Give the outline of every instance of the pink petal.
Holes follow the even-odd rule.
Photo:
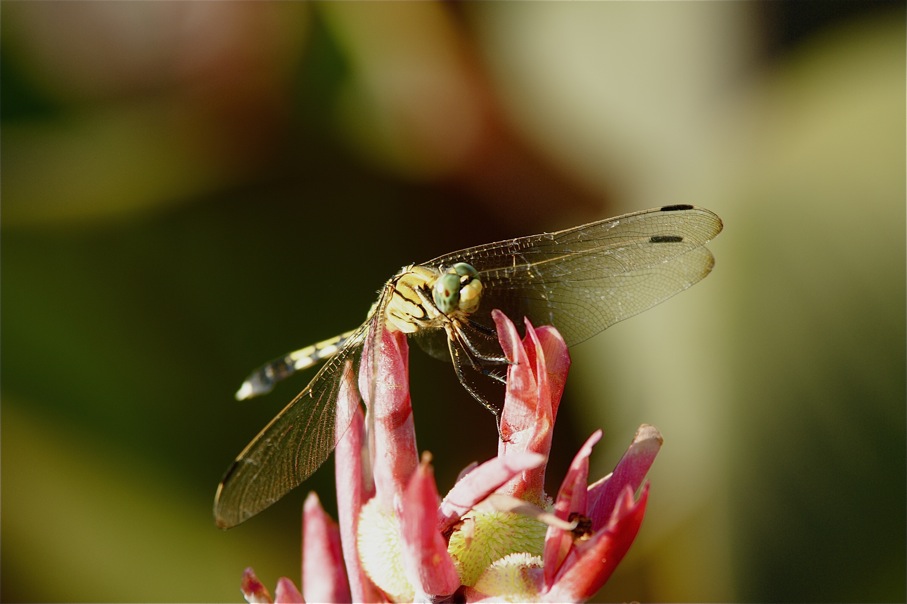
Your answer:
[[[412,478],[402,498],[399,513],[403,560],[407,577],[416,591],[416,601],[437,600],[452,594],[460,587],[460,581],[453,562],[447,551],[447,542],[436,528],[439,497],[430,464],[426,458],[419,466]]]
[[[375,381],[373,385],[375,401],[368,401],[370,411],[374,417],[374,457],[372,463],[375,485],[375,494],[384,510],[393,510],[394,500],[401,495],[418,465],[418,456],[409,389],[408,366],[408,347],[406,337],[402,332],[391,332],[381,327],[375,341],[378,347],[372,364],[367,359],[372,358],[369,349],[363,352],[359,378],[360,392],[364,394],[369,392],[369,385],[374,374]]]
[[[309,602],[348,602],[352,600],[342,558],[339,529],[324,511],[315,493],[310,493],[305,502],[303,514],[303,587],[305,600]]]
[[[548,456],[550,450],[553,424],[569,365],[565,344],[554,329],[536,329],[526,320],[526,336],[521,343],[513,323],[503,314],[496,310],[492,312],[503,351],[509,362],[504,408],[501,420],[501,431],[506,440],[499,443],[499,457],[517,451],[532,451]],[[525,472],[500,491],[530,501],[541,502],[544,498],[544,484],[545,466]]]
[[[586,441],[572,462],[558,493],[554,508],[555,516],[567,521],[573,513],[585,515],[589,461],[593,446],[599,441],[602,435],[601,430],[597,430]],[[549,524],[546,535],[543,557],[545,586],[551,586],[555,576],[573,543],[574,533]]]
[[[547,372],[549,394],[552,406],[552,414],[555,418],[564,389],[571,361],[565,341],[559,332],[551,326],[542,326],[534,330],[538,340],[540,355],[544,359]]]
[[[358,602],[368,601],[373,602],[380,599],[378,590],[367,576],[362,568],[357,549],[357,540],[359,517],[364,503],[374,496],[374,486],[370,479],[370,472],[363,470],[363,449],[365,445],[365,423],[351,369],[348,367],[340,386],[338,405],[352,406],[354,410],[352,419],[347,426],[338,421],[337,430],[346,430],[336,447],[335,454],[335,479],[336,483],[338,515],[342,548],[352,599]]]
[[[517,452],[501,457],[496,457],[476,467],[461,477],[445,497],[438,510],[438,529],[442,534],[455,524],[470,509],[512,478],[523,472],[543,465],[546,460],[544,456],[529,452]]]
[[[537,387],[533,370],[535,364],[530,362],[527,352],[514,325],[507,316],[497,310],[492,310],[492,316],[495,322],[498,336],[504,354],[510,364],[507,371],[507,390],[501,420],[501,428],[508,441],[499,443],[499,455],[506,453],[505,449],[517,449],[519,444],[523,444],[529,439],[516,437],[521,433],[535,428],[538,404]]]
[[[275,592],[275,602],[279,604],[287,603],[288,604],[302,604],[304,600],[302,595],[290,579],[283,577],[278,580]],[[316,600],[309,600],[313,602]]]
[[[251,604],[270,604],[272,601],[270,594],[264,585],[259,581],[252,568],[250,567],[244,570],[241,585],[241,590],[247,602]]]
[[[610,516],[615,503],[625,487],[629,486],[633,492],[639,489],[663,442],[660,432],[653,426],[643,424],[637,431],[630,446],[610,476],[590,486],[587,515],[593,520],[593,529],[598,530]]]
[[[626,553],[636,536],[644,516],[648,494],[648,484],[642,490],[639,500],[634,502],[632,489],[628,485],[622,492],[615,508],[614,513],[607,526],[596,533],[587,541],[578,543],[572,548],[557,575],[550,591],[545,596],[545,600],[555,602],[584,601],[590,598],[604,585]]]

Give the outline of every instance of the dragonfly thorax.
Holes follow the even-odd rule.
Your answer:
[[[423,265],[410,266],[403,269],[388,286],[392,287],[391,297],[386,310],[387,327],[410,334],[423,329],[440,327],[449,322],[468,315],[477,310],[481,299],[482,283],[477,277],[477,270],[465,263],[458,263],[443,271]]]

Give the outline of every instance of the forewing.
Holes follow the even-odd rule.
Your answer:
[[[484,245],[439,257],[427,264],[434,266],[448,266],[459,261],[468,262],[477,269],[484,287],[481,308],[470,318],[493,329],[490,311],[498,307],[516,321],[527,315],[535,324],[551,324],[557,327],[569,345],[579,343],[613,324],[651,307],[696,283],[709,273],[714,263],[712,255],[703,245],[718,234],[723,226],[720,219],[710,211],[692,206],[668,206],[596,222],[554,233],[531,236]]]
[[[344,432],[335,430],[338,411],[336,407],[338,391],[345,371],[352,371],[349,360],[354,360],[360,352],[371,320],[367,322],[354,332],[339,351],[325,363],[306,388],[289,403],[255,438],[237,457],[219,486],[215,499],[214,512],[217,525],[224,529],[235,526],[271,505],[306,479],[323,464]],[[344,422],[347,426],[352,417],[343,409]]]

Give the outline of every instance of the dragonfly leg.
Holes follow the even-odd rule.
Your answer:
[[[509,364],[509,362],[502,352],[495,352],[501,348],[495,331],[471,320],[465,323],[459,321],[455,323],[455,330],[464,347],[471,353],[472,357],[486,363],[502,365]],[[481,342],[484,346],[492,349],[492,351],[481,350],[474,342]]]
[[[468,378],[465,370],[466,366],[480,375],[491,377],[502,384],[506,384],[506,379],[493,371],[496,370],[483,367],[470,354],[473,349],[464,345],[460,337],[452,337],[448,339],[448,344],[455,371],[459,380],[465,389],[479,402],[495,416],[495,422],[499,437],[502,442],[510,442],[509,437],[503,433],[501,419],[502,409],[485,398],[473,385]]]
[[[474,360],[470,355],[470,351],[462,345],[459,338],[449,338],[448,343],[449,349],[457,377],[465,389],[479,402],[487,409],[493,413],[499,421],[501,411],[499,407],[485,398],[478,390],[467,376],[465,369],[467,367],[479,374],[486,375],[491,375],[484,371],[482,367],[476,364]],[[497,378],[500,376],[492,376]]]

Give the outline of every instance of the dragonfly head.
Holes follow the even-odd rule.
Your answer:
[[[478,278],[476,269],[469,264],[460,262],[455,264],[445,271],[436,281],[433,287],[433,300],[438,309],[445,314],[455,311],[459,311],[468,314],[474,312],[478,307],[481,298],[482,284]]]

